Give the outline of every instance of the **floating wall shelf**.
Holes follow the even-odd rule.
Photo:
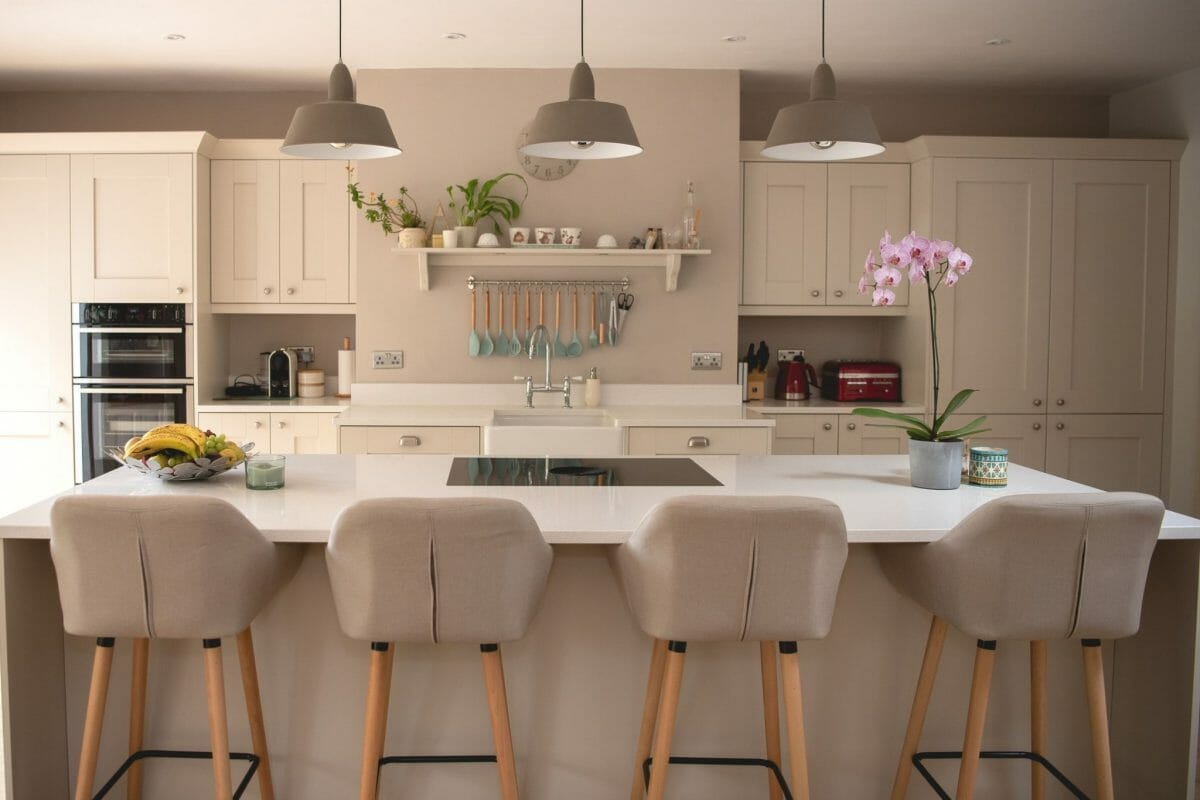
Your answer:
[[[673,293],[677,288],[678,278],[684,256],[699,256],[712,254],[710,250],[634,250],[621,248],[595,249],[540,248],[534,247],[510,248],[396,248],[391,252],[414,257],[417,265],[419,287],[421,291],[429,291],[429,267],[543,266],[662,267],[665,272],[665,290]]]

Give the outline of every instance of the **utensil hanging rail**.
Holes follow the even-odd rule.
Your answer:
[[[466,279],[466,286],[469,291],[473,291],[478,287],[499,287],[512,291],[529,290],[533,291],[574,290],[596,288],[625,291],[631,287],[631,280],[627,275],[619,279],[595,280],[578,280],[574,279],[560,280],[525,279],[481,279],[469,275]]]

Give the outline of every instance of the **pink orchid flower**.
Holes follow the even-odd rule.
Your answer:
[[[912,260],[907,251],[904,247],[893,244],[889,244],[881,249],[881,259],[884,265],[900,269],[906,267]]]
[[[909,260],[919,262],[924,266],[928,266],[932,251],[930,240],[917,234],[913,231],[901,240],[901,248],[905,250],[908,256]]]
[[[910,284],[918,284],[925,280],[926,272],[922,265],[915,262],[910,265],[908,273]]]
[[[899,269],[886,265],[879,268],[874,275],[876,286],[897,286],[903,278],[903,274]]]
[[[960,248],[956,247],[948,254],[948,260],[952,270],[960,274],[964,274],[970,271],[973,261],[972,257]]]
[[[950,254],[956,247],[954,243],[944,240],[931,240],[931,246],[933,257],[938,262],[948,260]]]
[[[864,273],[871,273],[875,267],[873,251],[869,251],[864,262]]]
[[[885,232],[879,241],[879,248],[882,253],[884,248],[892,244],[892,238],[889,231],[885,230]]]
[[[870,286],[869,282],[870,274],[866,273],[861,276],[858,282],[858,293],[861,295],[865,295],[867,290]]]
[[[943,283],[946,287],[951,288],[957,283],[960,277],[960,273],[953,269],[947,271],[943,279]]]
[[[873,294],[872,306],[890,306],[894,304],[896,299],[895,293],[891,289],[884,287],[877,287]]]

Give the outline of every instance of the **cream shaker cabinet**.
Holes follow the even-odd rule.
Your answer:
[[[767,455],[771,453],[771,430],[766,427],[664,427],[632,427],[628,429],[627,454],[633,456],[679,455]]]
[[[277,303],[279,296],[280,239],[279,234],[279,160],[213,160],[211,166],[211,290],[213,303]]]
[[[908,437],[904,430],[867,424],[866,418],[843,415],[839,426],[837,451],[839,455],[863,455],[908,454]]]
[[[194,301],[194,203],[193,170],[194,156],[186,154],[74,154],[70,156],[71,298],[76,301],[189,302]]]
[[[337,412],[273,412],[268,414],[259,412],[204,412],[197,415],[197,427],[219,433],[239,443],[254,442],[256,452],[280,454],[334,454],[338,452],[336,427],[333,422]]]
[[[480,453],[480,427],[430,426],[341,426],[339,430],[339,452],[346,454],[407,454],[472,456]]]
[[[347,194],[347,161],[286,160],[279,163],[280,303],[349,303],[350,268],[349,235],[351,206]]]
[[[858,295],[857,286],[867,252],[877,248],[879,238],[886,229],[898,237],[909,231],[909,166],[901,164],[816,165],[752,162],[745,164],[742,306],[870,306],[870,298]],[[899,305],[907,304],[907,288],[900,287],[896,297]]]
[[[1045,470],[1046,466],[1048,422],[1045,414],[987,414],[986,433],[977,434],[968,444],[1003,448],[1008,450],[1010,462],[1034,469]],[[963,427],[981,414],[957,414],[951,416],[948,424],[953,427]]]
[[[768,416],[776,422],[772,451],[775,455],[832,455],[838,453],[838,415],[818,414],[778,414]]]
[[[1161,468],[1163,421],[1161,415],[1123,414],[1050,414],[1048,418],[1046,471],[1107,491],[1139,491],[1158,495],[1161,488]]]

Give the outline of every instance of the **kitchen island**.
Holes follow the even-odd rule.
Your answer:
[[[929,617],[891,588],[879,570],[871,548],[934,540],[987,500],[1010,493],[1091,491],[1085,486],[1013,465],[1007,489],[968,487],[946,493],[912,489],[905,456],[695,457],[720,486],[648,486],[494,485],[524,476],[507,458],[477,461],[470,486],[446,486],[452,458],[438,456],[289,456],[285,490],[247,492],[239,472],[196,484],[160,483],[123,469],[73,489],[76,494],[203,494],[228,499],[274,541],[306,548],[299,571],[254,625],[277,794],[289,798],[341,798],[355,793],[368,648],[341,635],[333,609],[321,547],[338,512],[358,499],[381,496],[508,497],[526,504],[556,551],[544,605],[526,639],[506,647],[510,710],[523,798],[612,798],[627,793],[649,654],[649,640],[637,629],[608,570],[607,555],[658,501],[681,494],[778,494],[823,496],[842,507],[852,545],[829,639],[800,644],[814,797],[886,797],[904,728]],[[1118,794],[1142,798],[1192,798],[1196,742],[1196,621],[1200,521],[1168,512],[1151,570],[1141,633],[1106,650]],[[0,520],[4,549],[3,684],[10,797],[66,797],[78,750],[93,642],[63,635],[47,544],[50,500]],[[490,752],[490,737],[477,656],[466,646],[403,646],[397,652],[387,753]],[[675,751],[692,755],[757,755],[763,746],[756,647],[697,644],[687,664]],[[163,747],[203,746],[207,739],[198,643],[157,641],[152,645],[147,744]],[[1050,642],[1050,758],[1089,791],[1091,771],[1078,644]],[[497,795],[493,770],[486,766],[392,766],[383,771],[381,797],[490,799]],[[1028,741],[1027,649],[1001,642],[985,747],[1021,749]],[[950,634],[923,742],[933,750],[960,746],[974,642]],[[765,795],[765,776],[745,769],[682,767],[672,773],[672,794],[699,799]],[[107,775],[123,758],[128,687],[129,643],[118,642],[100,770]],[[147,769],[146,797],[201,798],[208,795],[208,765],[171,762]],[[980,796],[1024,797],[1028,790],[1028,767],[992,762],[980,774]],[[248,744],[235,670],[228,669],[231,740],[236,750]],[[935,768],[943,779],[954,767]]]

